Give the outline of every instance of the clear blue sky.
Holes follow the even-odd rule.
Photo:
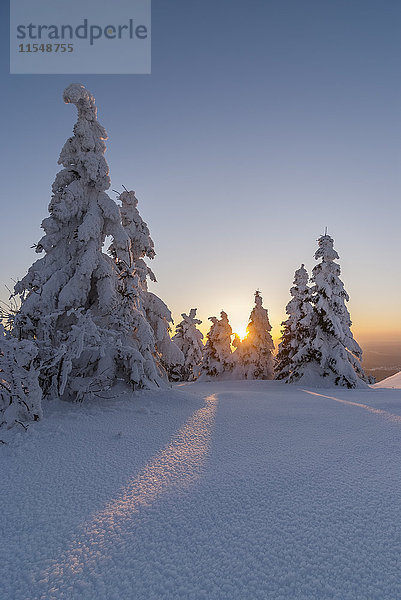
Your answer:
[[[349,309],[359,338],[401,336],[400,210],[401,3],[397,0],[212,0],[152,0],[152,74],[132,76],[25,76],[8,74],[8,14],[2,2],[1,70],[2,158],[2,252],[0,264],[0,283],[10,285],[12,278],[21,278],[37,255],[29,247],[41,237],[40,222],[46,215],[59,153],[76,120],[75,108],[62,104],[62,90],[73,81],[83,83],[96,96],[99,120],[109,133],[107,154],[114,190],[123,185],[137,191],[141,213],[150,226],[158,254],[152,265],[159,282],[153,289],[167,302],[176,317],[196,306],[202,319],[226,309],[235,329],[245,324],[252,306],[254,289],[260,288],[277,337],[294,271],[303,262],[311,270],[317,238],[327,225],[339,253],[343,279],[351,298]]]

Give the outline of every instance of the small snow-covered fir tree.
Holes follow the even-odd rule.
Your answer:
[[[227,314],[222,310],[219,319],[213,316],[208,318],[212,323],[211,327],[206,337],[207,339],[203,354],[203,358],[201,366],[201,373],[202,377],[231,377],[234,366],[233,355],[231,348],[231,343],[232,329],[229,323]]]
[[[272,379],[274,371],[274,357],[273,359],[274,344],[270,332],[272,328],[269,321],[268,312],[263,306],[261,292],[255,291],[255,305],[250,315],[249,322],[247,326],[247,335],[241,342],[237,338],[234,345],[238,346],[233,356],[236,360],[235,369],[235,376],[239,379]]]
[[[352,323],[345,303],[350,299],[340,278],[340,266],[334,261],[340,257],[333,247],[334,241],[329,235],[325,234],[319,238],[318,243],[319,247],[315,254],[315,260],[321,259],[320,263],[315,266],[312,272],[312,301],[314,309],[311,328],[310,352],[293,372],[292,381],[298,380],[303,384],[329,387],[335,385],[351,388],[364,387],[369,381],[365,375],[361,365],[362,351],[360,347],[354,339],[350,328]]]
[[[14,331],[20,339],[34,339],[38,346],[41,365],[41,384],[45,393],[77,400],[87,388],[107,385],[121,375],[136,387],[146,387],[151,380],[157,381],[157,369],[152,356],[152,340],[148,342],[141,337],[143,332],[145,337],[150,330],[145,322],[134,331],[136,340],[127,351],[127,337],[122,339],[121,328],[117,327],[115,316],[121,299],[116,282],[118,274],[115,263],[102,249],[106,236],[111,236],[114,250],[127,266],[132,262],[129,237],[122,225],[118,206],[105,192],[110,187],[109,171],[104,156],[107,134],[97,120],[97,111],[94,98],[81,84],[71,84],[64,92],[64,101],[76,105],[78,112],[78,120],[74,127],[74,135],[66,141],[58,161],[64,167],[57,175],[52,187],[53,194],[49,207],[50,216],[41,223],[45,234],[36,247],[37,253],[45,252],[45,256],[34,263],[26,276],[15,286],[15,293],[21,297],[21,307],[16,319]],[[145,346],[150,351],[141,353]]]
[[[34,364],[38,351],[35,343],[29,340],[18,340],[5,332],[4,327],[0,323],[0,426],[12,427],[15,423],[26,427],[25,423],[39,420],[42,415],[41,401],[42,394],[38,379],[38,372]]]
[[[197,309],[193,307],[188,315],[184,313],[181,315],[183,319],[177,326],[173,340],[184,355],[184,364],[176,367],[176,376],[177,380],[188,381],[194,381],[198,376],[204,348],[203,341],[203,335],[196,326],[203,322],[195,317]]]
[[[294,284],[290,291],[292,298],[286,307],[286,312],[289,318],[282,323],[282,337],[278,349],[275,372],[276,372],[276,378],[288,382],[295,382],[297,379],[298,368],[306,363],[310,358],[310,341],[313,310],[311,302],[312,294],[311,289],[308,285],[309,277],[303,263],[300,268],[295,273],[294,280]]]

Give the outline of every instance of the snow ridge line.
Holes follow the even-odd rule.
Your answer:
[[[210,449],[211,437],[218,401],[217,396],[213,394],[205,398],[205,406],[195,412],[185,423],[171,442],[162,450],[156,454],[154,458],[125,488],[117,498],[109,502],[103,510],[94,515],[91,521],[83,526],[81,533],[76,536],[65,553],[49,567],[38,576],[37,583],[46,586],[45,596],[39,597],[48,600],[57,600],[70,598],[69,594],[81,576],[85,580],[89,573],[104,568],[106,561],[111,558],[113,547],[118,546],[123,550],[129,550],[129,540],[135,530],[135,522],[133,518],[143,508],[149,507],[167,491],[175,490],[179,492],[189,487],[200,477]]]
[[[388,421],[396,423],[401,425],[401,416],[397,415],[381,409],[375,408],[365,404],[356,402],[349,401],[334,397],[306,390],[301,390],[308,394],[316,396],[333,400],[340,403],[361,408],[367,411],[380,416],[384,418]]]

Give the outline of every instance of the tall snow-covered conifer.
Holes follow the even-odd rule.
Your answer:
[[[201,375],[204,377],[231,377],[234,366],[233,355],[231,349],[231,343],[232,329],[229,323],[227,314],[222,310],[219,320],[215,317],[208,317],[212,325],[207,335],[207,339],[204,350],[201,368]]]
[[[311,303],[312,293],[308,284],[309,276],[303,264],[295,273],[294,280],[294,284],[290,291],[292,298],[286,307],[286,312],[289,318],[282,323],[282,339],[279,345],[276,363],[276,378],[281,379],[287,382],[297,382],[297,377],[298,369],[303,367],[310,359],[310,345],[311,329],[313,310]]]
[[[166,304],[154,294],[148,291],[147,278],[156,281],[153,271],[146,265],[145,258],[151,259],[155,258],[154,244],[147,225],[140,216],[137,206],[138,202],[134,191],[124,191],[119,198],[121,202],[120,210],[123,227],[129,239],[129,264],[127,264],[124,251],[120,257],[119,249],[112,244],[110,248],[110,253],[115,260],[119,274],[119,291],[122,296],[121,309],[115,314],[116,322],[124,323],[128,332],[133,330],[140,343],[139,349],[142,355],[147,357],[146,364],[150,369],[149,376],[153,379],[155,375],[155,366],[150,359],[150,355],[155,356],[165,370],[169,372],[171,365],[182,364],[184,359],[182,353],[170,337],[170,324],[172,320],[171,313]],[[122,308],[124,315],[120,314]]]
[[[270,332],[272,328],[269,321],[268,312],[262,305],[262,298],[259,291],[255,291],[255,305],[250,315],[249,322],[247,328],[247,336],[240,342],[236,340],[237,348],[233,356],[236,360],[235,371],[235,376],[239,379],[272,379],[274,371],[274,360],[272,352],[274,351],[274,344]]]
[[[197,378],[202,360],[204,346],[202,341],[203,335],[196,326],[203,322],[196,318],[196,308],[192,308],[188,316],[185,312],[181,315],[183,319],[177,326],[175,335],[172,339],[180,349],[184,356],[184,364],[177,368],[177,375],[181,381],[192,381]]]
[[[50,216],[41,223],[45,234],[35,248],[38,253],[45,252],[44,257],[36,261],[15,288],[15,293],[20,295],[22,304],[15,323],[15,332],[20,338],[37,340],[41,368],[41,382],[45,393],[78,400],[94,387],[103,387],[120,373],[135,386],[142,387],[157,379],[154,374],[157,370],[153,362],[151,342],[148,353],[141,354],[141,343],[134,345],[130,353],[123,348],[127,340],[122,339],[120,330],[115,327],[115,312],[120,300],[116,283],[117,272],[115,262],[102,251],[106,236],[110,236],[119,258],[129,265],[131,261],[129,237],[121,223],[119,208],[106,192],[110,185],[109,170],[104,157],[106,132],[97,120],[97,111],[94,98],[81,84],[71,84],[64,92],[64,101],[76,105],[78,112],[78,120],[74,127],[74,135],[66,141],[58,161],[64,167],[57,175],[52,187],[53,194],[49,207]]]
[[[117,283],[117,304],[112,319],[114,328],[121,333],[121,343],[119,353],[124,367],[132,372],[131,380],[139,383],[141,387],[153,387],[162,385],[166,380],[166,374],[160,363],[156,348],[154,332],[147,319],[144,304],[143,296],[147,287],[146,281],[148,276],[154,279],[154,275],[144,261],[145,257],[151,258],[155,257],[154,247],[146,224],[140,216],[137,207],[138,202],[133,191],[124,191],[119,197],[121,204],[120,211],[122,223],[129,240],[128,253],[125,248],[123,252],[113,244],[109,247],[109,254],[113,257],[118,274]]]
[[[350,299],[340,278],[340,266],[334,262],[339,256],[333,247],[334,241],[329,235],[325,234],[319,238],[318,243],[319,247],[315,254],[315,260],[321,259],[320,263],[315,266],[312,272],[312,281],[314,285],[312,289],[312,300],[314,311],[311,329],[310,352],[309,360],[299,365],[294,375],[303,384],[314,385],[328,387],[335,385],[351,388],[364,387],[369,380],[365,375],[361,366],[362,350],[352,336],[350,316],[345,304]]]

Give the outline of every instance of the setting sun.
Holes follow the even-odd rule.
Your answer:
[[[247,337],[247,326],[245,325],[240,325],[236,327],[233,327],[233,333],[237,334],[241,340],[242,340]]]

